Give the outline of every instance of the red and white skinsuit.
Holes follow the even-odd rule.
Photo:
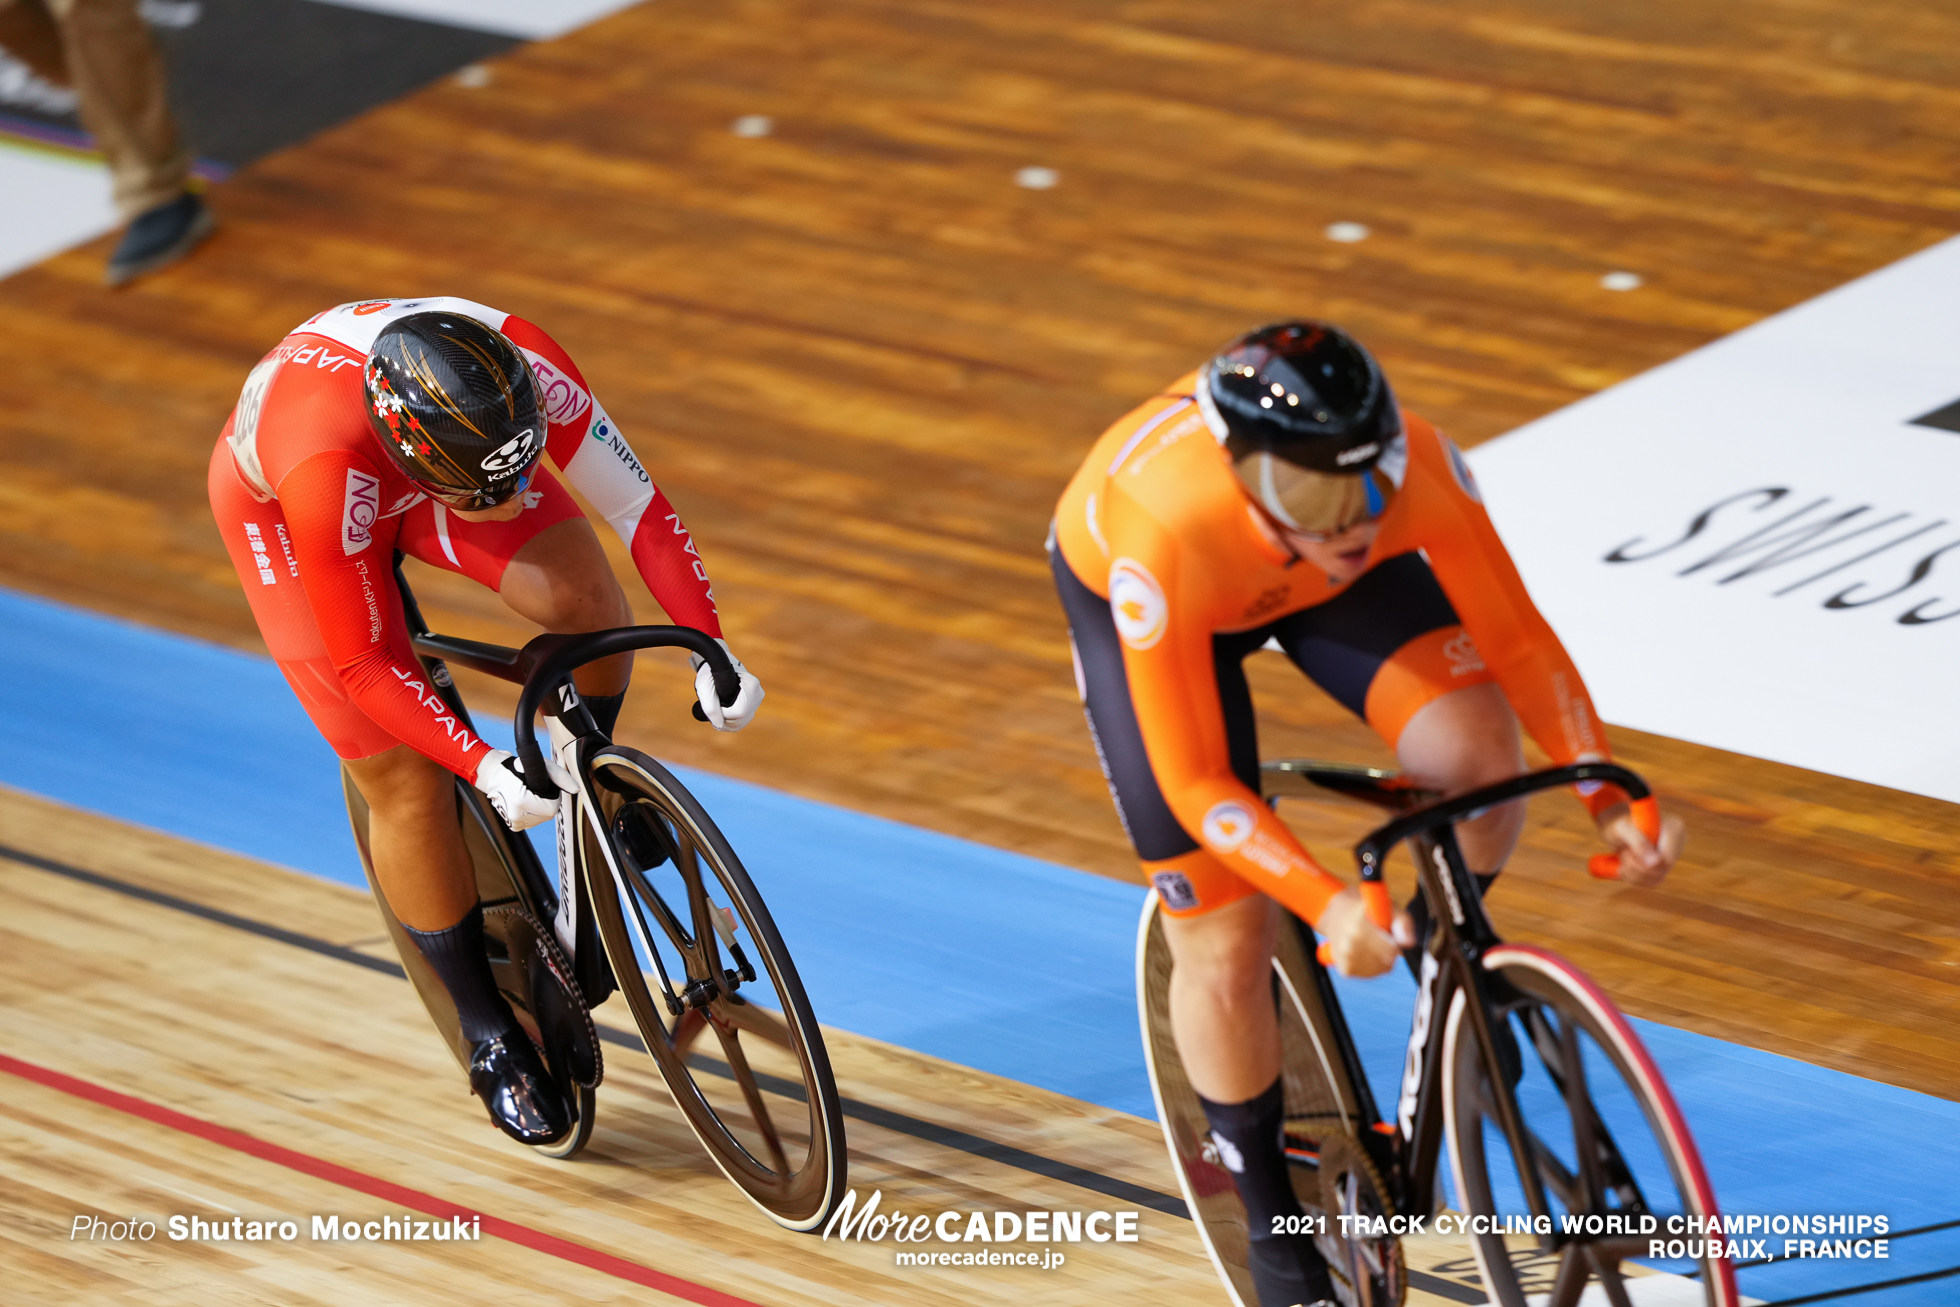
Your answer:
[[[539,466],[518,516],[507,522],[466,522],[422,494],[384,452],[367,421],[362,376],[368,352],[383,326],[411,312],[446,311],[467,315],[506,335],[531,361],[549,426],[546,457],[618,533],[650,590],[672,620],[718,638],[722,633],[706,568],[678,515],[592,394],[569,355],[534,324],[468,300],[441,298],[366,301],[332,308],[299,325],[253,369],[214,449],[208,477],[211,506],[268,648],[313,721],[342,758],[363,758],[405,743],[469,780],[489,747],[452,717],[429,685],[412,650],[391,566],[394,549],[497,589],[510,559],[534,535],[582,511],[549,467]]]

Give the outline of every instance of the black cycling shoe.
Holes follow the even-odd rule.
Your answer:
[[[511,1138],[528,1145],[550,1144],[566,1135],[572,1126],[572,1111],[559,1087],[548,1073],[534,1044],[521,1028],[514,1027],[502,1035],[473,1044],[469,1075],[470,1087],[486,1107],[492,1120]]]
[[[1310,1235],[1297,1234],[1250,1241],[1248,1265],[1261,1307],[1315,1307],[1323,1301],[1332,1302],[1336,1294],[1325,1261]]]

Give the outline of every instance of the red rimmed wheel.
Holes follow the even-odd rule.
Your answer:
[[[1676,1277],[1676,1292],[1709,1307],[1739,1307],[1732,1264],[1704,1239],[1687,1236],[1669,1218],[1698,1218],[1702,1227],[1717,1214],[1714,1193],[1687,1125],[1656,1064],[1625,1017],[1585,974],[1554,953],[1528,945],[1506,944],[1489,949],[1483,960],[1493,1010],[1511,1037],[1499,1039],[1501,1068],[1488,1068],[1469,1019],[1469,997],[1459,991],[1446,1020],[1444,1054],[1447,1144],[1459,1202],[1468,1218],[1486,1223],[1468,1234],[1491,1301],[1499,1307],[1526,1307],[1528,1294],[1555,1307],[1576,1307],[1589,1284],[1601,1286],[1608,1302],[1626,1302],[1628,1281],[1657,1273]],[[1502,1233],[1530,1228],[1531,1216],[1515,1151],[1498,1124],[1493,1094],[1493,1074],[1512,1081],[1527,1137],[1523,1150],[1551,1209],[1552,1233]],[[1649,1257],[1652,1240],[1680,1239],[1692,1254],[1671,1260]]]

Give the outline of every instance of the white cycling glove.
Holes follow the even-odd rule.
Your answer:
[[[519,761],[509,752],[492,748],[479,764],[473,783],[488,799],[508,827],[514,831],[523,831],[555,816],[558,808],[557,797],[545,798],[535,794],[525,785]]]
[[[730,652],[729,656],[740,682],[740,691],[734,703],[726,707],[722,706],[715,688],[712,669],[702,657],[690,653],[690,659],[696,670],[696,686],[699,703],[710,724],[720,731],[736,731],[748,724],[766,694],[758,679]],[[729,648],[725,640],[717,638],[716,642],[727,653]]]

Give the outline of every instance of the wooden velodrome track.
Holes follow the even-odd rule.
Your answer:
[[[0,343],[12,382],[0,419],[0,583],[246,648],[261,647],[204,505],[204,460],[247,369],[289,327],[327,304],[384,294],[457,293],[526,314],[564,341],[702,541],[735,646],[770,687],[767,709],[739,738],[674,732],[684,679],[644,675],[622,730],[677,760],[1127,879],[1135,874],[1083,730],[1040,546],[1056,493],[1102,425],[1245,325],[1299,311],[1340,319],[1380,352],[1406,402],[1470,445],[1925,246],[1960,225],[1960,15],[1894,1],[1463,5],[1437,0],[1335,5],[888,0],[660,0],[497,62],[487,89],[443,83],[246,169],[213,197],[225,227],[191,263],[114,295],[99,288],[100,244],[0,282]],[[554,1170],[491,1136],[398,980],[130,894],[1,859],[5,1047],[8,1055],[756,1301],[1217,1301],[1185,1223],[1146,1212],[1144,1244],[1047,1274],[897,1275],[884,1249],[851,1251],[771,1231],[712,1173],[649,1077],[622,1056],[593,1160]],[[1590,883],[1577,805],[1545,801],[1493,902],[1508,935],[1550,943],[1590,968],[1633,1013],[1949,1098],[1960,1081],[1960,863],[1951,805],[1621,730],[1615,744],[1692,824],[1688,859],[1662,891]],[[443,1254],[387,1248],[69,1245],[49,1233],[79,1210],[391,1211],[388,1202],[48,1084],[4,1077],[0,1263],[28,1301],[481,1301],[481,1285],[601,1302],[648,1296],[612,1274],[504,1240]],[[0,844],[370,955],[386,952],[374,917],[351,892],[12,796],[0,803]],[[1151,1125],[839,1034],[840,1074],[853,1098],[1161,1191],[1172,1185]],[[854,1184],[937,1205],[1121,1205],[959,1148],[853,1121]],[[1378,758],[1379,744],[1276,661],[1254,660],[1268,752]],[[416,585],[439,628],[511,643],[525,636],[491,595],[425,572]],[[727,125],[753,112],[776,118],[774,136],[742,140]],[[1053,191],[1011,185],[1023,165],[1059,168]],[[1360,246],[1321,237],[1336,219],[1374,230]],[[1611,268],[1647,278],[1634,295],[1599,289]],[[473,701],[510,704],[500,685],[468,686]]]

